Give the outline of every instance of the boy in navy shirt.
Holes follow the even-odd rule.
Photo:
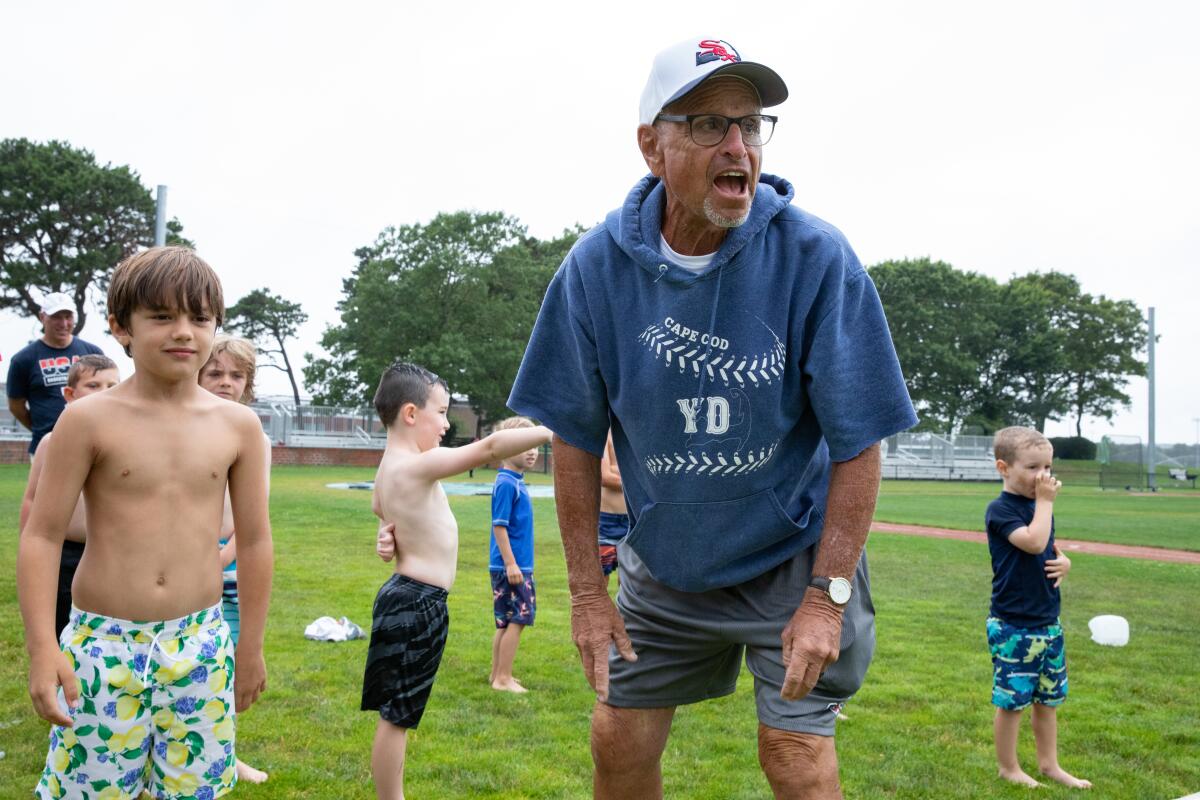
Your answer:
[[[1063,632],[1059,621],[1060,601],[1059,586],[1072,565],[1054,541],[1053,503],[1062,484],[1051,473],[1053,449],[1049,441],[1034,429],[1010,426],[997,432],[993,444],[996,466],[1004,481],[1004,492],[987,507],[986,526],[993,571],[993,590],[986,634],[994,668],[992,702],[997,708],[994,733],[1000,776],[1009,781],[1034,787],[1040,784],[1021,769],[1017,759],[1017,743],[1022,710],[1033,703],[1032,720],[1040,773],[1072,788],[1090,788],[1090,782],[1072,776],[1058,765],[1056,709],[1068,695]]]
[[[492,584],[496,632],[493,641],[493,655],[490,682],[494,690],[521,693],[528,691],[512,674],[515,656],[524,627],[533,625],[536,608],[535,586],[533,579],[533,510],[528,490],[522,475],[536,462],[538,451],[536,447],[502,460],[492,492],[492,529],[489,566]],[[532,421],[524,417],[513,417],[500,421],[495,430],[502,430],[534,427]]]

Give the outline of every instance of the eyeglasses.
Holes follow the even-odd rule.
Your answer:
[[[738,124],[743,142],[750,146],[761,146],[770,141],[778,117],[773,115],[755,114],[738,117],[730,117],[714,114],[686,115],[675,115],[659,114],[655,119],[671,122],[688,123],[691,140],[699,146],[708,147],[720,144],[724,139],[731,124]]]

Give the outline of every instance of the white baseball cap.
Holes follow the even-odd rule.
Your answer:
[[[48,316],[58,313],[65,310],[76,312],[76,307],[73,299],[67,293],[51,293],[46,296],[43,301],[41,307],[41,311]]]
[[[727,41],[715,38],[696,36],[661,51],[655,58],[639,107],[639,123],[651,124],[664,107],[678,100],[701,84],[706,79],[720,75],[731,75],[747,80],[757,91],[763,108],[779,105],[787,99],[788,91],[784,81],[775,71],[764,65],[743,60],[739,52]]]

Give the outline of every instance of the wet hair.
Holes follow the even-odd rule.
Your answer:
[[[522,416],[513,416],[500,421],[493,427],[493,431],[527,428],[535,427],[533,421],[526,417]]]
[[[411,402],[419,408],[423,408],[429,396],[432,386],[439,385],[449,393],[448,383],[432,372],[413,363],[395,362],[384,371],[374,397],[374,405],[379,416],[385,427],[391,428],[403,405]]]
[[[127,258],[117,266],[110,281],[107,298],[107,309],[121,327],[128,331],[131,317],[138,308],[185,310],[192,314],[209,313],[218,328],[224,321],[225,310],[220,279],[210,265],[189,248],[177,246],[149,248]]]
[[[81,357],[73,363],[68,372],[67,379],[67,386],[73,388],[86,376],[90,376],[105,370],[117,370],[118,366],[113,360],[102,354],[89,354]]]
[[[1010,426],[996,432],[993,445],[994,456],[998,460],[1002,460],[1009,464],[1013,463],[1020,452],[1029,448],[1052,447],[1048,439],[1042,434],[1034,429],[1020,426]]]
[[[235,367],[246,373],[247,379],[244,390],[239,402],[243,404],[253,403],[255,399],[254,383],[256,372],[256,349],[252,342],[243,338],[222,333],[216,335],[208,362],[202,367],[198,377],[198,381],[209,363],[222,354],[227,354],[232,361]]]

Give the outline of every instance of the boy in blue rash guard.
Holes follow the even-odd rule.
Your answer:
[[[988,505],[985,520],[994,578],[990,613],[987,623],[987,639],[993,663],[992,703],[997,707],[994,734],[1000,777],[1026,786],[1039,786],[1038,782],[1022,770],[1017,759],[1017,742],[1023,708],[1033,704],[1032,719],[1040,773],[1071,788],[1090,788],[1091,783],[1068,774],[1058,763],[1056,709],[1067,697],[1067,677],[1063,632],[1059,621],[1060,601],[1059,586],[1072,565],[1054,541],[1053,503],[1062,484],[1051,475],[1053,447],[1039,431],[1022,427],[1007,427],[997,432],[993,447],[997,469],[1005,481],[1003,493]]]
[[[640,102],[636,141],[649,171],[605,222],[580,238],[550,282],[508,404],[514,411],[543,421],[555,432],[555,491],[572,603],[572,634],[597,701],[591,721],[596,797],[660,797],[661,759],[676,706],[733,693],[743,657],[754,676],[761,767],[777,797],[840,797],[833,735],[838,711],[862,683],[874,648],[874,621],[864,549],[880,477],[878,441],[916,423],[877,292],[840,231],[794,206],[792,184],[761,172],[762,156],[778,117],[762,112],[788,98],[783,78],[718,37],[694,37],[657,55]],[[618,551],[621,584],[614,607],[596,554],[601,456],[610,427],[632,528]]]
[[[490,683],[495,690],[522,693],[528,691],[513,675],[513,666],[523,628],[534,625],[536,611],[536,589],[533,577],[534,561],[533,538],[533,510],[528,489],[523,480],[524,473],[536,462],[538,452],[536,447],[502,460],[492,492],[492,532],[490,544],[489,565],[493,595],[495,628]],[[534,427],[533,422],[523,417],[511,417],[494,426],[497,431]]]

